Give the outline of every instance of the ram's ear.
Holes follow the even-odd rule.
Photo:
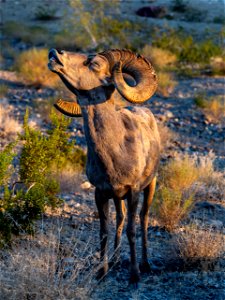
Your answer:
[[[70,102],[59,99],[54,105],[57,110],[59,111],[63,114],[72,117],[82,117],[82,114],[80,106],[75,102]]]

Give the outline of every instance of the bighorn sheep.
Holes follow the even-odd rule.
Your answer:
[[[84,121],[84,128],[88,149],[86,171],[88,179],[95,187],[95,199],[99,214],[100,222],[101,258],[104,263],[99,276],[104,276],[108,270],[107,253],[108,221],[109,198],[113,198],[116,210],[115,262],[120,260],[120,243],[125,216],[125,210],[124,199],[127,199],[128,213],[128,223],[126,231],[130,247],[131,262],[130,271],[130,282],[136,285],[139,280],[139,270],[136,259],[135,224],[139,193],[144,190],[144,197],[140,216],[142,232],[142,259],[140,265],[140,272],[148,272],[150,268],[147,257],[147,233],[149,208],[153,197],[156,181],[156,174],[160,153],[160,139],[155,118],[148,108],[138,107],[127,107],[120,109],[116,109],[114,104],[115,94],[119,92],[125,99],[132,103],[142,103],[153,95],[157,87],[156,75],[149,61],[143,57],[126,50],[108,50],[95,55],[88,56],[84,54],[61,51],[51,49],[49,53],[49,62],[48,66],[51,71],[57,73],[66,86],[76,95],[78,103],[59,100],[54,106],[65,115],[75,117],[82,116]]]

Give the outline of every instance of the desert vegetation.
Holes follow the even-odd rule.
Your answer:
[[[224,91],[225,57],[223,45],[224,35],[222,10],[215,2],[213,9],[208,2],[202,7],[197,7],[193,1],[174,0],[164,4],[159,1],[127,1],[69,0],[67,5],[62,1],[57,1],[57,5],[46,5],[46,1],[38,1],[29,6],[22,0],[22,6],[11,5],[12,1],[3,1],[3,20],[1,25],[0,88],[0,299],[158,299],[186,299],[190,298],[209,299],[223,299],[224,287],[225,252],[224,155]],[[159,83],[157,93],[144,105],[151,109],[156,117],[162,141],[162,151],[155,196],[150,212],[148,233],[149,243],[148,248],[151,273],[142,276],[139,289],[135,291],[127,283],[129,275],[129,250],[124,231],[122,235],[122,264],[115,272],[111,267],[103,282],[97,282],[96,273],[102,266],[98,244],[99,218],[93,199],[94,191],[84,172],[87,151],[82,118],[72,119],[62,117],[51,107],[60,98],[74,102],[74,97],[47,68],[49,48],[54,48],[91,53],[99,52],[111,48],[126,48],[141,54],[148,58],[155,68]],[[143,6],[151,7],[152,12],[158,5],[163,13],[153,18],[137,16],[135,12]],[[116,221],[115,208],[110,204],[110,246],[108,252],[109,259],[114,256],[111,232],[115,231]],[[141,232],[137,230],[137,254],[141,255]],[[124,99],[118,96],[116,103],[117,109],[128,104]]]

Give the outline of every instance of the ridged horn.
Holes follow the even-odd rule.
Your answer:
[[[70,102],[59,99],[54,105],[56,109],[62,113],[63,114],[72,117],[82,117],[82,114],[80,106],[75,102]]]
[[[137,55],[128,50],[117,50],[112,50],[106,51],[99,54],[106,57],[109,62],[115,85],[120,94],[127,100],[133,103],[140,103],[145,101],[149,99],[155,92],[157,88],[157,80],[155,72],[149,61],[145,58],[140,55]],[[125,81],[123,77],[123,73],[126,73],[132,76],[136,82],[136,86],[129,86]]]

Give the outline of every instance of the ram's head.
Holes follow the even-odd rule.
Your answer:
[[[94,104],[106,101],[111,98],[112,94],[116,89],[127,101],[134,103],[140,103],[145,101],[153,95],[157,87],[157,82],[154,70],[148,60],[141,56],[135,54],[128,50],[108,50],[95,55],[88,56],[84,54],[61,51],[52,48],[49,53],[49,62],[48,66],[50,70],[58,74],[67,87],[77,96],[79,104],[59,100],[55,106],[61,112],[70,116],[76,116],[81,115],[80,105]]]

